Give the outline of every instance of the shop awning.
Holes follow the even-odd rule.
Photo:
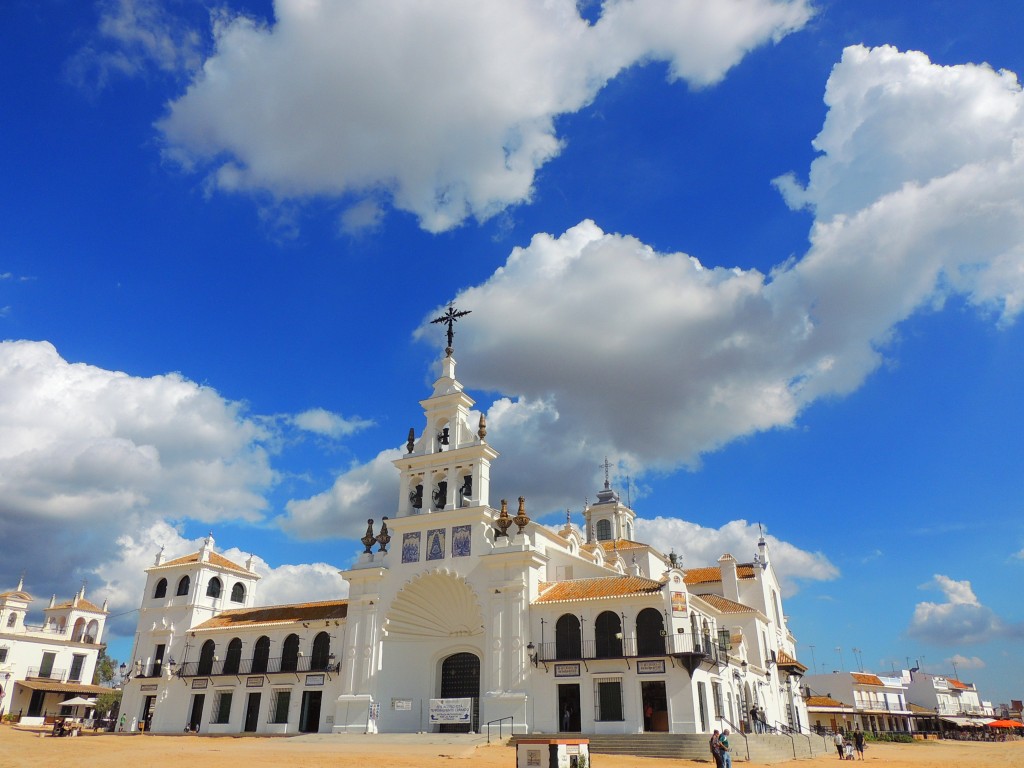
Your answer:
[[[114,689],[101,686],[77,683],[68,683],[46,680],[18,680],[15,685],[31,690],[57,693],[63,693],[88,694],[92,696],[107,693],[111,693]]]
[[[959,727],[974,728],[979,728],[984,726],[991,719],[979,718],[972,718],[961,716],[943,716],[941,719],[945,722]]]

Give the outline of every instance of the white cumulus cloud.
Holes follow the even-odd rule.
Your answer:
[[[636,522],[637,535],[642,541],[657,542],[666,552],[673,550],[680,556],[683,569],[717,565],[718,558],[724,553],[730,553],[741,562],[751,562],[755,553],[757,541],[761,533],[757,526],[741,519],[731,521],[718,528],[710,528],[676,518],[658,517],[650,520],[638,518]],[[794,545],[770,535],[765,535],[771,563],[787,596],[796,592],[801,582],[831,580],[840,576],[839,570],[822,553],[805,551]]]
[[[295,415],[288,419],[290,423],[302,430],[330,438],[339,438],[353,434],[373,424],[370,420],[355,418],[346,418],[322,408],[314,408]]]
[[[940,603],[926,601],[917,604],[907,630],[907,636],[937,645],[964,645],[984,642],[999,638],[1024,638],[1024,625],[1008,624],[991,609],[981,603],[974,592],[969,581],[958,581],[941,574],[936,574],[931,582],[921,587],[925,589],[938,589],[945,595],[945,601]]]
[[[377,223],[383,202],[415,215],[428,231],[444,231],[471,217],[483,220],[509,206],[530,200],[537,170],[562,150],[555,119],[586,106],[609,80],[633,64],[655,60],[669,63],[670,77],[703,86],[716,82],[751,49],[801,28],[812,14],[809,0],[608,0],[594,26],[581,19],[573,0],[515,0],[510,2],[355,0],[342,3],[302,0],[275,0],[272,23],[241,16],[218,16],[214,28],[214,49],[184,94],[172,102],[159,125],[169,156],[209,174],[212,185],[226,192],[269,192],[274,199],[320,195],[340,199],[353,208],[341,220],[346,232]]]

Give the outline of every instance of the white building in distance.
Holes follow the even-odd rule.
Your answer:
[[[607,482],[579,528],[569,520],[557,531],[530,521],[524,497],[511,505],[490,503],[490,476],[499,453],[488,443],[486,425],[458,380],[449,348],[430,396],[421,402],[426,424],[418,436],[411,429],[405,454],[394,462],[401,484],[393,515],[378,524],[368,520],[363,552],[342,575],[350,584],[348,597],[294,605],[256,607],[257,574],[216,554],[211,536],[197,553],[165,562],[161,556],[147,571],[130,679],[125,685],[122,711],[133,729],[141,724],[156,732],[244,733],[476,731],[502,718],[515,732],[704,733],[723,728],[748,729],[752,710],[773,727],[807,728],[807,715],[798,680],[807,669],[795,659],[795,642],[786,625],[779,584],[763,537],[751,561],[741,562],[725,553],[714,567],[683,569],[674,556],[634,540],[634,514]]]
[[[75,714],[71,709],[61,706],[61,702],[76,697],[93,697],[110,689],[91,685],[99,653],[103,646],[101,640],[107,613],[107,606],[98,607],[86,599],[84,586],[70,601],[57,602],[55,595],[44,610],[42,624],[29,624],[30,607],[34,600],[20,580],[16,589],[0,593],[0,716],[8,714],[20,715],[22,724],[44,723],[46,717]]]

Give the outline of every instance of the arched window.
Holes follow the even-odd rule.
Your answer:
[[[10,627],[14,627],[16,623],[17,619],[17,612],[13,612],[8,615],[7,626]]]
[[[197,671],[199,676],[212,674],[213,668],[215,651],[216,647],[215,643],[212,639],[207,641],[202,645]]]
[[[645,608],[638,615],[636,620],[638,655],[642,656],[659,655],[665,655],[665,631],[663,615],[659,611],[653,608]]]
[[[166,597],[168,583],[166,578],[161,578],[157,583],[155,587],[153,597],[156,598],[162,598]]]
[[[190,587],[190,577],[186,575],[179,580],[176,592],[176,596],[181,596],[188,595]]]
[[[268,665],[270,650],[270,639],[266,636],[261,636],[255,643],[253,655],[251,673],[267,673]]]
[[[297,634],[290,634],[285,640],[282,649],[281,672],[296,672],[298,664],[299,638]]]
[[[245,585],[240,582],[236,582],[232,588],[230,601],[238,603],[244,603],[246,595]]]
[[[598,616],[595,622],[595,657],[600,658],[614,658],[623,656],[623,646],[622,627],[619,614],[612,611],[605,611]]]
[[[310,670],[323,670],[327,669],[329,663],[330,647],[330,635],[326,632],[321,632],[313,639]]]
[[[89,622],[86,628],[83,641],[87,643],[96,643],[98,639],[98,633],[99,627],[98,622],[94,619]]]
[[[229,642],[223,669],[223,674],[238,674],[240,667],[242,648],[242,641],[236,637]]]
[[[66,618],[62,616],[59,620],[58,625],[57,631],[62,634],[63,634],[66,628]]]
[[[772,591],[772,603],[775,623],[777,627],[781,627],[781,614],[778,596],[774,588]]]
[[[214,576],[209,582],[206,594],[208,597],[217,598],[221,597],[222,587],[222,583],[220,579]]]
[[[80,618],[76,620],[73,629],[71,641],[82,642],[85,632],[85,627],[86,623],[84,618]]]
[[[581,648],[580,621],[574,614],[564,614],[557,620],[555,629],[556,649],[556,659],[578,659],[582,657]]]
[[[605,518],[601,520],[597,521],[595,529],[597,539],[600,541],[612,540],[612,529],[611,522]]]

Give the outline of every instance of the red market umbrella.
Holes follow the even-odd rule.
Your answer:
[[[1009,720],[996,720],[987,724],[988,727],[997,728],[1022,728],[1024,726],[1021,722]]]

